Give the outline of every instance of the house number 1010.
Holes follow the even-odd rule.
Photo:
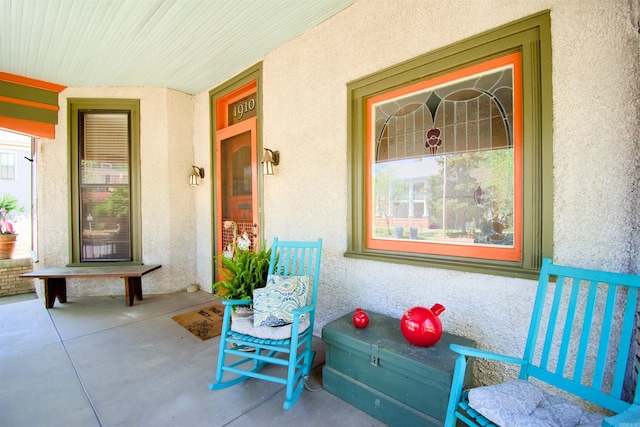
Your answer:
[[[233,107],[233,114],[235,119],[242,119],[243,115],[247,112],[254,110],[256,106],[255,98],[251,98],[251,99],[241,102]]]

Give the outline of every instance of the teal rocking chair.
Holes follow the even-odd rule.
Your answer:
[[[542,266],[523,358],[519,358],[452,344],[450,348],[459,354],[455,368],[445,423],[445,427],[454,427],[458,421],[471,426],[495,426],[582,425],[611,427],[615,426],[640,427],[640,386],[629,384],[631,346],[636,342],[638,299],[640,276],[591,270],[554,265],[549,259],[544,259]],[[463,390],[465,374],[469,358],[482,358],[519,366],[519,379],[500,384]],[[588,412],[575,402],[575,397],[594,404],[615,414],[611,416]]]
[[[246,300],[223,300],[225,306],[215,382],[208,387],[213,391],[235,385],[249,378],[254,378],[286,385],[284,409],[290,409],[301,395],[315,355],[312,349],[312,341],[320,268],[322,239],[310,242],[282,241],[275,238],[272,245],[267,284],[265,288],[254,291],[254,314],[251,318],[233,315],[233,306],[252,303]],[[287,369],[270,369],[268,374],[261,372],[266,365],[277,365]]]

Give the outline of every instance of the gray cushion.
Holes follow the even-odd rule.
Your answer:
[[[469,405],[492,422],[502,427],[510,427],[514,426],[523,427],[599,427],[605,417],[603,415],[590,413],[580,406],[567,399],[549,394],[530,382],[523,380],[517,380],[500,384],[475,388],[469,391]]]
[[[287,339],[291,338],[292,324],[289,324],[277,327],[269,326],[254,326],[253,316],[247,317],[240,317],[232,314],[231,330],[238,333],[249,335],[259,338],[277,340]],[[310,321],[308,317],[299,323],[298,333],[301,333],[310,327]]]

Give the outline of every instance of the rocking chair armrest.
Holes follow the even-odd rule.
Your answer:
[[[222,300],[223,305],[233,305],[231,306],[240,305],[251,305],[252,303],[252,299],[240,299],[242,300],[234,299],[224,299],[226,300]]]
[[[607,418],[603,421],[602,426],[611,427],[629,427],[638,426],[637,422],[640,418],[640,405],[634,404],[624,411],[616,415]]]
[[[456,344],[450,344],[450,349],[455,352],[465,356],[472,357],[481,358],[522,365],[528,363],[523,359],[500,354],[484,350],[460,345]]]
[[[308,313],[314,310],[316,306],[312,305],[305,305],[307,306],[297,308],[292,310],[292,314],[295,316],[298,316],[302,314]]]

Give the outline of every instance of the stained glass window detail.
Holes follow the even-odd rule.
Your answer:
[[[516,244],[518,211],[515,196],[517,183],[515,179],[519,147],[514,144],[514,64],[503,64],[480,72],[454,74],[451,79],[443,78],[425,82],[378,97],[369,103],[371,133],[369,147],[371,191],[370,196],[369,239],[372,247],[388,248],[388,242],[404,243],[405,250],[424,251],[422,244],[435,245],[433,250],[438,253],[438,245],[479,248],[486,247],[514,250]],[[483,257],[482,251],[472,251],[467,256]]]

